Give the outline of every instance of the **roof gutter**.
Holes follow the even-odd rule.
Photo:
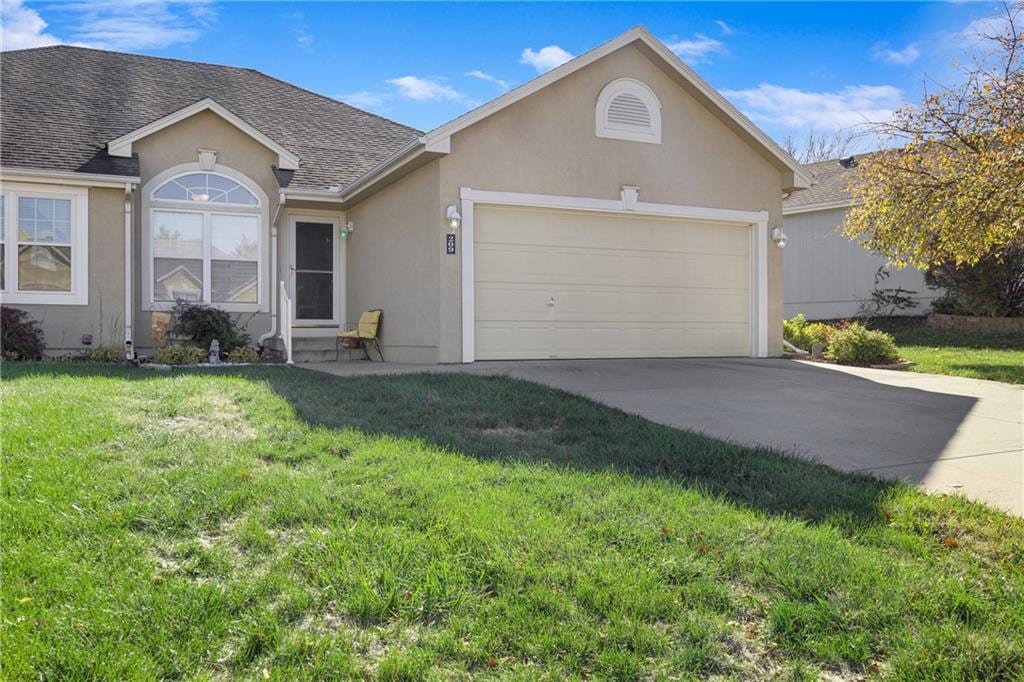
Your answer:
[[[52,183],[81,186],[104,187],[123,189],[125,183],[141,184],[141,178],[137,176],[106,174],[85,173],[73,171],[59,171],[46,169],[13,167],[0,167],[0,178],[6,179],[30,181],[34,179],[42,179]]]

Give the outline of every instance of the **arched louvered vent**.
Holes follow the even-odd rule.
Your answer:
[[[625,93],[615,97],[610,103],[608,108],[607,119],[610,124],[638,127],[644,129],[649,129],[651,122],[651,117],[648,108],[640,98],[632,94]]]
[[[596,115],[596,135],[602,137],[652,143],[661,143],[661,128],[660,103],[652,91],[644,84],[633,79],[619,79],[608,84],[603,90],[598,100]]]

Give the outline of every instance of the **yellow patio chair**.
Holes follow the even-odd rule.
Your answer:
[[[376,309],[363,312],[355,328],[347,330],[339,330],[336,340],[336,362],[340,357],[340,348],[343,339],[357,339],[366,352],[368,361],[373,359],[369,353],[371,347],[376,350],[382,362],[384,358],[378,339],[382,316],[382,310]],[[348,355],[351,359],[351,347]]]

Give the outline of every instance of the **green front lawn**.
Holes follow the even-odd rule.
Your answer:
[[[918,372],[952,375],[1014,383],[1024,383],[1024,334],[1006,334],[959,332],[931,329],[918,318],[873,320],[869,326],[893,333],[902,356],[917,363],[911,369]]]
[[[1020,679],[1024,674],[1024,522],[957,498],[941,497],[656,425],[538,385],[497,377],[429,375],[343,379],[285,367],[169,374],[104,366],[5,363],[2,372],[2,569],[0,592],[3,679],[310,678],[652,678],[714,676],[742,678],[883,677],[906,679]]]

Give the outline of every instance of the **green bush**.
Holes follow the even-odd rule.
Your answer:
[[[85,359],[90,362],[105,363],[120,363],[126,360],[126,352],[124,348],[110,345],[100,345],[86,351]]]
[[[218,340],[221,353],[228,353],[238,347],[247,345],[250,337],[241,329],[231,315],[225,311],[208,305],[178,300],[172,311],[172,331],[177,335],[188,338],[203,349],[209,349],[211,343],[214,339]]]
[[[899,353],[892,336],[884,332],[869,329],[858,323],[852,323],[842,329],[835,329],[830,338],[828,348],[825,354],[826,358],[841,364],[863,365],[891,363],[899,360]]]
[[[41,359],[45,346],[44,334],[38,322],[30,317],[28,313],[20,309],[0,305],[0,354],[3,360],[36,360]]]
[[[836,328],[828,324],[819,322],[815,322],[806,326],[804,333],[807,339],[808,345],[806,350],[810,350],[810,346],[815,342],[821,342],[824,348],[828,347],[831,338],[836,331]]]
[[[206,361],[206,353],[202,348],[195,346],[170,346],[157,349],[154,355],[154,362],[159,364],[176,365],[183,365],[198,364]]]
[[[259,363],[261,360],[258,350],[248,346],[240,346],[227,353],[226,358],[228,362],[237,363]]]
[[[805,350],[809,349],[809,341],[806,332],[808,326],[808,322],[803,314],[798,314],[788,320],[783,320],[783,333],[785,341],[800,349]]]

